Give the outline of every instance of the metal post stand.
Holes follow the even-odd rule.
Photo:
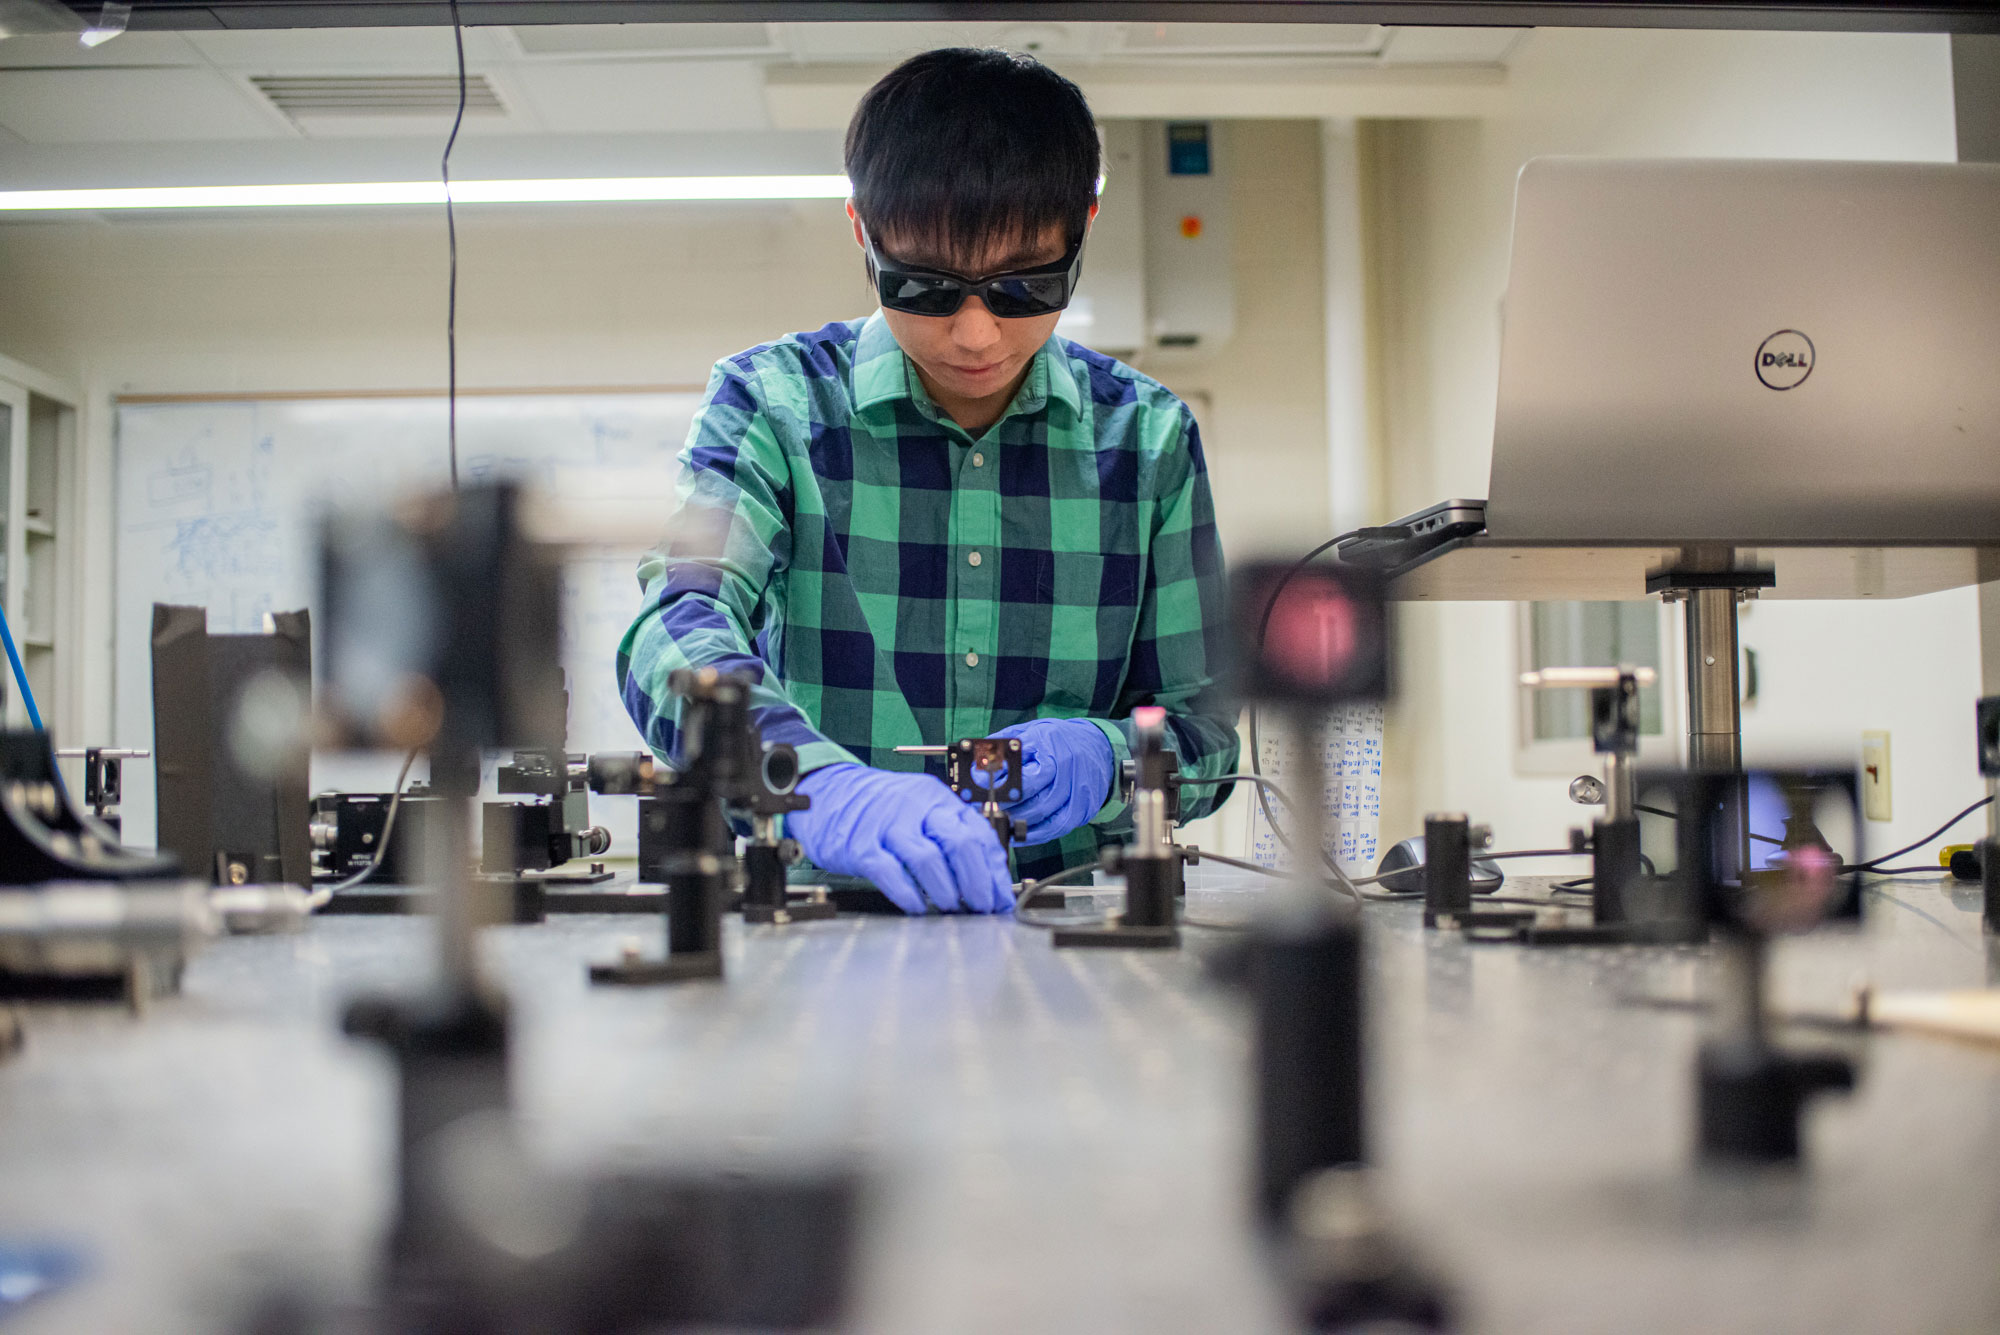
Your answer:
[[[1632,916],[1625,897],[1628,885],[1638,876],[1643,865],[1636,805],[1636,764],[1639,736],[1639,690],[1654,683],[1657,675],[1651,668],[1622,666],[1613,667],[1551,668],[1522,674],[1521,684],[1531,688],[1587,688],[1591,705],[1593,750],[1604,756],[1605,775],[1600,783],[1584,775],[1571,785],[1572,798],[1581,801],[1604,801],[1605,816],[1593,822],[1588,845],[1593,858],[1592,885],[1593,927],[1612,930],[1624,926]],[[1579,850],[1580,832],[1572,832],[1572,848]]]
[[[1801,1156],[1801,1119],[1806,1102],[1820,1092],[1852,1089],[1853,1065],[1836,1054],[1790,1052],[1773,1044],[1769,1031],[1766,984],[1769,920],[1761,915],[1747,860],[1741,856],[1749,802],[1744,779],[1732,774],[1691,770],[1678,777],[1668,799],[1681,815],[1676,826],[1676,874],[1716,935],[1712,1033],[1700,1046],[1696,1067],[1697,1143],[1700,1159],[1707,1164],[1758,1165],[1796,1162]]]
[[[787,883],[787,868],[800,857],[796,840],[778,837],[778,817],[773,814],[758,814],[751,817],[752,835],[743,852],[744,885],[740,910],[745,923],[780,926],[790,923],[829,919],[836,915],[836,908],[823,887],[793,892]]]
[[[1254,1206],[1296,1309],[1310,1330],[1374,1329],[1443,1330],[1452,1328],[1451,1296],[1379,1198],[1368,1137],[1366,953],[1360,914],[1353,904],[1333,900],[1316,853],[1325,848],[1324,792],[1310,791],[1299,795],[1296,882],[1281,909],[1267,916],[1249,944],[1256,1084]],[[1325,723],[1318,710],[1296,709],[1292,721],[1299,755],[1322,755]],[[1456,819],[1458,877],[1469,900],[1470,837],[1463,816]]]
[[[1425,820],[1424,869],[1424,926],[1429,927],[1451,927],[1464,920],[1472,911],[1471,866],[1472,857],[1469,818],[1463,813],[1430,813]]]
[[[397,1195],[389,1245],[390,1291],[403,1296],[426,1293],[438,1284],[458,1226],[447,1201],[437,1160],[440,1134],[473,1114],[504,1111],[508,1105],[509,1031],[505,1005],[482,982],[475,952],[485,899],[475,893],[470,864],[470,812],[480,784],[477,753],[458,757],[433,755],[433,787],[440,797],[423,849],[424,878],[433,886],[441,988],[428,1002],[410,1003],[378,998],[356,1001],[344,1015],[344,1032],[380,1042],[393,1054],[398,1070]]]
[[[1027,825],[1004,809],[1002,803],[1018,801],[1022,795],[1024,755],[1020,738],[994,737],[960,739],[950,745],[907,745],[895,747],[897,754],[944,757],[946,762],[945,784],[964,801],[978,806],[980,814],[993,831],[1005,856],[1010,856],[1013,845],[1026,839]],[[1061,887],[1051,887],[1035,892],[1022,908],[1063,910],[1070,907],[1071,890]]]
[[[1721,976],[1717,1004],[1722,1032],[1701,1046],[1697,1062],[1698,1143],[1701,1159],[1711,1163],[1761,1164],[1794,1162],[1801,1157],[1801,1121],[1804,1102],[1819,1092],[1851,1090],[1855,1071],[1846,1059],[1834,1054],[1785,1052],[1770,1044],[1765,1015],[1766,942],[1760,936],[1739,932],[1723,933],[1717,962]]]
[[[1708,772],[1733,772],[1741,768],[1741,728],[1738,671],[1739,651],[1736,589],[1728,588],[1688,589],[1684,601],[1687,672],[1689,767]]]
[[[1773,570],[1733,568],[1733,553],[1692,547],[1683,550],[1680,566],[1648,578],[1646,591],[1683,604],[1687,671],[1689,769],[1701,772],[1733,773],[1741,770],[1738,604],[1776,585]]]
[[[642,986],[723,978],[722,925],[723,904],[734,878],[733,838],[714,790],[692,768],[677,782],[660,785],[642,813],[660,823],[663,852],[655,872],[667,884],[664,955],[655,961],[635,956],[589,967],[592,983]]]
[[[1132,797],[1134,828],[1131,844],[1121,852],[1117,868],[1126,881],[1126,903],[1109,924],[1099,927],[1058,928],[1053,934],[1054,947],[1176,948],[1181,943],[1176,920],[1180,854],[1171,841],[1169,781],[1174,760],[1164,743],[1165,713],[1159,706],[1147,706],[1133,711],[1135,782]]]

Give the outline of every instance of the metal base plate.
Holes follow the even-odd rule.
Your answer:
[[[743,905],[741,909],[743,920],[747,923],[763,925],[785,925],[790,923],[827,920],[837,917],[838,908],[830,899],[801,898],[792,900],[782,907],[759,905]]]
[[[668,894],[662,889],[641,891],[572,891],[552,890],[545,896],[544,909],[549,914],[659,914],[665,911]]]
[[[535,881],[548,886],[583,885],[596,885],[613,881],[616,874],[608,870],[586,871],[576,871],[559,868],[541,872],[521,872],[522,879]]]
[[[1117,925],[1102,927],[1059,928],[1052,932],[1054,947],[1133,949],[1174,949],[1180,946],[1179,929],[1174,926],[1150,927]]]
[[[720,980],[723,976],[723,959],[718,951],[697,954],[669,955],[659,960],[631,960],[605,965],[592,965],[589,971],[590,980],[597,985],[651,986],[687,981]]]
[[[1566,946],[1690,945],[1697,945],[1707,941],[1707,927],[1695,922],[1680,924],[1661,922],[1563,926],[1529,925],[1502,936],[1474,938],[1484,940],[1502,940],[1529,946],[1555,947]]]
[[[665,911],[667,896],[664,889],[624,890],[570,890],[551,888],[544,891],[541,908],[545,914],[659,914]],[[392,915],[427,912],[428,892],[403,888],[369,888],[364,886],[340,893],[319,910],[320,915]]]

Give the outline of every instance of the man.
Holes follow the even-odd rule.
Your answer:
[[[952,48],[909,59],[865,95],[847,132],[848,214],[882,308],[868,319],[795,335],[718,363],[683,454],[682,500],[665,545],[639,567],[646,603],[620,647],[617,668],[627,709],[656,753],[672,758],[680,713],[665,681],[680,666],[748,669],[757,681],[753,711],[767,740],[797,747],[812,808],[788,818],[788,829],[819,868],[868,878],[906,912],[1012,909],[1008,859],[985,821],[898,747],[997,734],[1023,739],[1025,793],[1011,808],[1029,827],[1015,865],[1024,878],[1087,862],[1130,827],[1120,782],[1134,707],[1163,705],[1182,774],[1192,780],[1233,772],[1238,754],[1233,712],[1215,698],[1224,611],[1220,552],[1197,428],[1186,406],[1155,381],[1053,334],[1075,286],[1101,168],[1095,125],[1079,89],[1027,55]],[[1228,788],[1213,784],[1183,790],[1188,819],[1214,809]]]

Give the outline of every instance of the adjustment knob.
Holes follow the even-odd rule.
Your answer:
[[[1602,805],[1606,799],[1606,790],[1603,781],[1596,776],[1587,774],[1579,776],[1570,783],[1568,791],[1571,802],[1583,805]]]

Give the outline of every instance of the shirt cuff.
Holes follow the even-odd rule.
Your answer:
[[[1124,776],[1125,766],[1131,759],[1130,741],[1122,725],[1115,721],[1098,718],[1088,718],[1079,720],[1093,724],[1104,733],[1110,743],[1114,757],[1112,778],[1109,793],[1104,804],[1087,822],[1094,825],[1107,823],[1123,815],[1129,806],[1125,793]]]
[[[798,760],[799,772],[801,776],[814,770],[842,763],[860,764],[858,757],[840,745],[829,740],[819,740],[800,745],[795,748]]]

